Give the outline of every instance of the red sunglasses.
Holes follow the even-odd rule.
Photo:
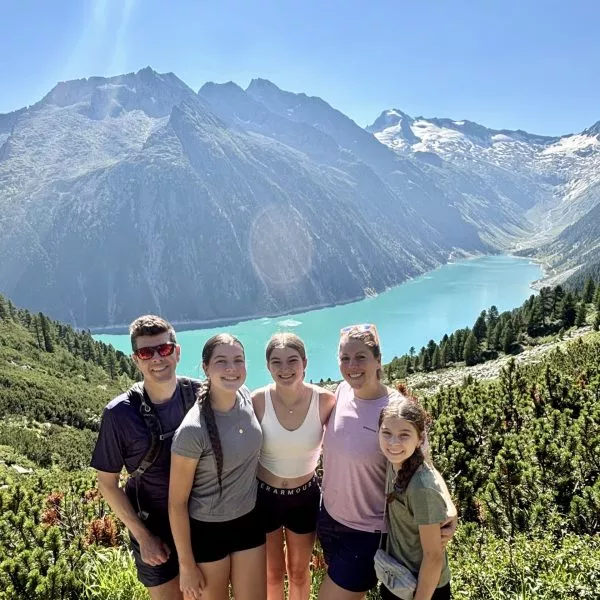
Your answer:
[[[144,361],[149,360],[153,358],[156,351],[160,357],[166,357],[172,355],[177,344],[170,342],[167,343],[163,343],[155,346],[150,346],[139,348],[133,353],[139,358]]]

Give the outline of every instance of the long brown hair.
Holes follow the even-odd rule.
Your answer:
[[[201,414],[204,418],[211,446],[215,459],[217,470],[217,478],[221,495],[222,492],[223,451],[214,412],[210,400],[210,391],[211,383],[208,377],[199,389],[197,393],[196,399],[200,407]],[[210,338],[205,344],[202,351],[202,362],[203,366],[208,365],[216,347],[222,344],[238,344],[244,352],[243,344],[235,337],[229,334],[219,334]]]
[[[427,428],[431,422],[431,417],[427,412],[416,400],[403,397],[397,397],[390,400],[387,406],[382,409],[379,417],[378,428],[380,430],[384,420],[388,418],[398,418],[406,420],[414,427],[418,434],[420,439],[424,442]],[[430,464],[430,457],[424,443],[421,444],[408,459],[406,459],[398,471],[394,484],[394,491],[388,497],[388,502],[392,500],[394,496],[394,492],[399,493],[404,493],[411,479],[419,467],[424,463]]]

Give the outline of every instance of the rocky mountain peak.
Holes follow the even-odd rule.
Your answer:
[[[136,73],[130,73],[113,77],[95,77],[59,82],[35,107],[51,105],[65,107],[80,104],[86,105],[88,116],[94,119],[102,119],[106,117],[116,117],[131,110],[141,110],[153,118],[167,116],[175,104],[195,95],[192,90],[172,73],[160,74],[147,66]]]
[[[413,132],[411,128],[414,119],[400,110],[394,108],[382,112],[372,125],[365,129],[371,133],[376,134],[388,129],[393,128],[396,135],[401,139],[410,144],[418,143],[420,140]]]
[[[600,120],[593,125],[582,132],[584,136],[585,135],[592,136],[597,136],[600,140]]]

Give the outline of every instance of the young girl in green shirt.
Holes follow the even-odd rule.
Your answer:
[[[390,555],[412,572],[417,580],[414,600],[442,600],[450,598],[450,575],[447,556],[441,542],[440,523],[456,515],[456,510],[450,497],[444,480],[431,463],[425,445],[425,431],[430,417],[417,402],[406,398],[393,399],[381,412],[378,431],[380,448],[388,461],[386,488],[388,537],[387,550]],[[382,584],[381,595],[384,600],[398,598]]]

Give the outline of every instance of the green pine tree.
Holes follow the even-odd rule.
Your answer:
[[[419,370],[426,372],[430,370],[431,363],[429,354],[426,348],[422,346],[419,356]]]
[[[480,313],[480,314],[475,323],[472,330],[478,344],[481,344],[486,337],[488,332],[488,327],[486,322],[487,314],[485,310]]]
[[[476,364],[479,360],[479,346],[475,334],[471,331],[468,335],[464,347],[463,358],[467,366],[471,366]]]
[[[588,278],[585,284],[582,297],[583,302],[587,304],[592,302],[594,298],[595,286],[594,282],[592,278]]]
[[[513,320],[509,320],[506,324],[503,331],[501,338],[502,349],[505,354],[510,354],[516,341],[516,336],[512,321]]]
[[[54,352],[54,345],[53,338],[51,330],[51,324],[48,318],[40,312],[38,313],[38,317],[41,328],[45,352]]]
[[[544,316],[542,302],[539,296],[534,298],[531,304],[531,308],[527,320],[527,334],[532,337],[537,337],[543,334],[544,328]]]
[[[561,303],[560,312],[560,319],[564,327],[568,328],[572,327],[575,323],[577,312],[576,302],[573,293],[569,291],[564,296]]]
[[[442,344],[440,351],[440,359],[441,367],[444,368],[446,367],[449,361],[448,354],[448,350],[449,344],[446,340],[446,342]]]
[[[585,326],[586,322],[587,310],[586,304],[582,301],[579,305],[578,304],[575,322],[576,327],[581,327]]]
[[[0,320],[6,320],[9,318],[9,314],[8,305],[5,298],[1,295],[0,296]]]
[[[435,347],[431,361],[431,366],[433,370],[437,370],[441,368],[442,367],[442,363],[440,350],[438,346]]]

